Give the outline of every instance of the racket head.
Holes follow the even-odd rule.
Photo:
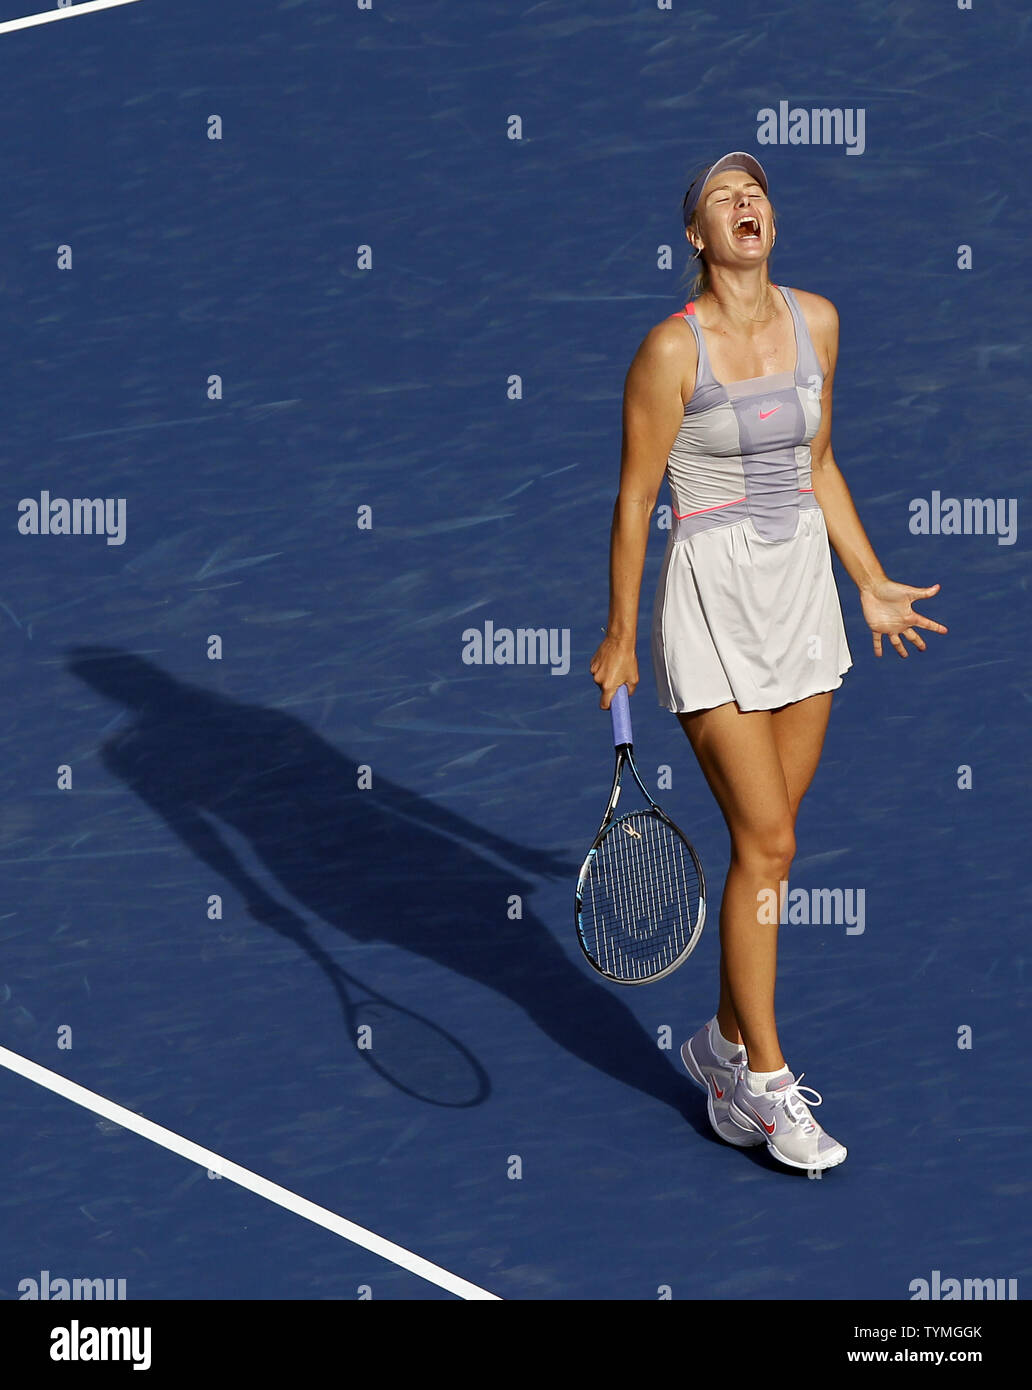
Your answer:
[[[695,948],[705,923],[705,885],[702,867],[694,848],[676,825],[654,803],[643,809],[631,811],[604,823],[581,868],[576,890],[576,926],[581,948],[594,969],[614,983],[633,985],[658,981],[679,967]]]

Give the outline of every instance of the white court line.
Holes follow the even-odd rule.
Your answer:
[[[402,1247],[264,1178],[5,1048],[0,1046],[0,1065],[113,1122],[238,1184],[290,1211],[370,1251],[465,1300],[501,1300],[495,1295],[414,1254]]]
[[[0,23],[0,33],[10,32],[67,18],[76,15],[107,9],[116,6],[136,2],[136,0],[87,0],[87,2],[9,21]]]

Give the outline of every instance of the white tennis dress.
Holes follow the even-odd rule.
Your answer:
[[[673,507],[673,522],[657,591],[651,631],[651,645],[660,705],[677,712],[705,709],[735,700],[742,711],[773,709],[840,686],[852,662],[844,628],[824,516],[812,490],[810,444],[820,425],[823,376],[804,317],[792,290],[779,286],[793,316],[797,351],[795,370],[721,385],[713,376],[702,332],[690,303],[680,312],[695,333],[699,356],[695,388],[668,460],[667,472]]]

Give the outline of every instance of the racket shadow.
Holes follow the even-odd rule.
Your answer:
[[[418,1013],[393,1002],[337,967],[343,1007],[361,1057],[390,1084],[416,1099],[444,1108],[468,1108],[484,1102],[491,1090],[488,1075],[475,1055],[449,1031]],[[367,998],[356,1000],[347,990],[347,983]]]
[[[349,1028],[354,1020],[356,984],[314,940],[306,922],[273,898],[235,853],[221,827],[229,827],[310,921],[331,926],[353,942],[384,942],[403,951],[399,967],[413,954],[512,1001],[553,1044],[590,1067],[671,1107],[701,1133],[709,1131],[686,1076],[678,1072],[613,987],[570,959],[548,925],[525,906],[544,878],[572,882],[580,865],[563,856],[519,845],[377,774],[372,790],[356,789],[356,759],[334,746],[297,718],[280,710],[244,704],[173,678],[146,659],[113,648],[72,648],[66,655],[70,672],[128,712],[99,751],[104,766],[149,806],[205,865],[238,890],[255,918],[287,936],[321,966],[337,993]],[[377,1054],[375,1019],[369,1065],[392,1072],[394,1084],[430,1104],[477,1105],[490,1091],[487,1074],[468,1047],[423,1018],[430,1062],[415,1078],[393,1060],[405,1045]],[[496,1032],[498,1019],[476,990],[467,996],[471,1027],[482,1037]],[[432,1060],[448,1051],[449,1080],[435,1092]],[[505,907],[515,893],[524,903],[522,919],[510,920]],[[400,1014],[395,1036],[404,1036]]]
[[[398,1004],[348,972],[312,939],[305,919],[262,890],[247,903],[251,916],[297,944],[325,973],[338,997],[349,1039],[358,1057],[398,1090],[428,1104],[449,1108],[467,1108],[481,1104],[491,1092],[488,1074],[474,1053],[448,1030],[415,1011]]]

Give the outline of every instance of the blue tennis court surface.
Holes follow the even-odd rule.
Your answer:
[[[1016,7],[644,4],[260,3],[141,2],[0,36],[0,75],[11,133],[4,150],[2,653],[0,1044],[506,1300],[902,1299],[918,1278],[1029,1279],[1027,1141],[1022,1078],[1027,1039],[1029,662],[1025,328],[1028,14]],[[624,990],[591,974],[574,937],[573,884],[608,794],[612,740],[587,668],[606,616],[608,529],[619,469],[622,380],[640,340],[686,299],[680,203],[690,170],[732,148],[754,149],[768,170],[779,229],[772,278],[831,298],[842,317],[833,445],[869,535],[891,578],[943,590],[921,610],[950,627],[923,655],[874,657],[853,584],[835,561],[854,665],[835,697],[823,762],[800,815],[793,888],[863,904],[862,919],[782,926],[777,1020],[789,1064],[825,1097],[817,1116],[850,1157],[818,1181],[717,1141],[677,1050],[716,1008],[717,914],[728,849],[724,825],[674,718],[657,707],[643,617],[633,712],[639,765],[699,850],[710,887],[710,921],[690,962],[656,986]],[[442,1299],[451,1292],[1,1067],[2,1299],[42,1276],[124,1279],[129,1299]],[[864,152],[815,143],[757,145],[757,112],[781,103],[864,113]],[[366,989],[410,1032],[387,1077],[356,1042]],[[81,498],[106,500],[100,534],[46,534],[31,522]],[[994,532],[943,534],[948,500],[993,499]],[[546,632],[522,664],[480,658],[518,629]],[[656,520],[642,590],[647,614],[666,537]],[[934,535],[910,530],[915,501],[941,520]]]

